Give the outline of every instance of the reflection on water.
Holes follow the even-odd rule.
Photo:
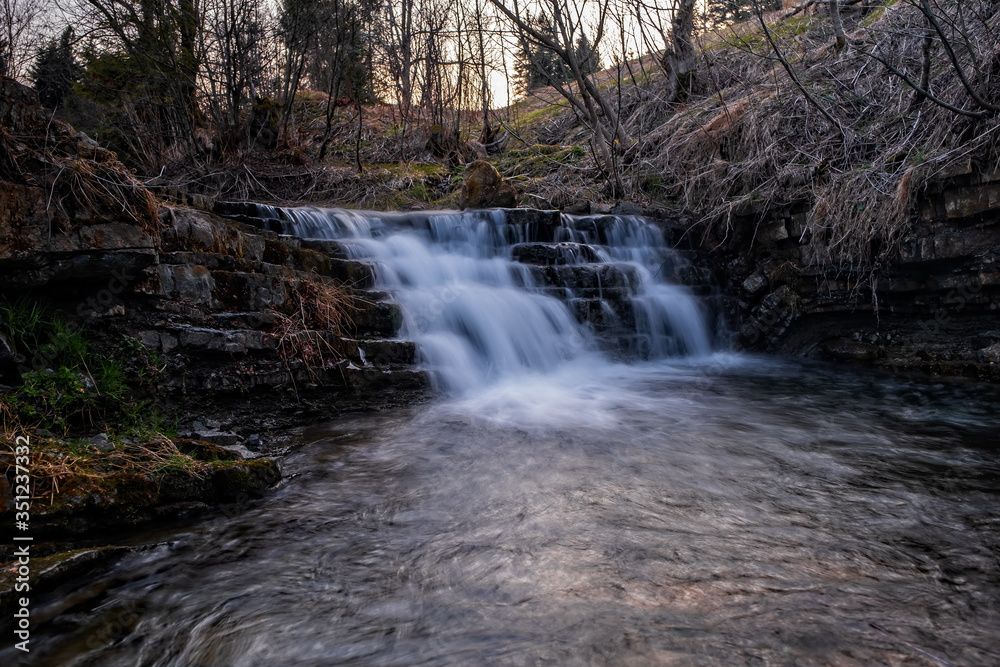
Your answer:
[[[983,386],[930,386],[837,373],[825,367],[721,355],[706,362],[618,366],[585,356],[547,376],[527,376],[459,400],[315,428],[313,441],[287,459],[288,480],[267,501],[236,516],[202,520],[164,546],[123,562],[72,607],[65,590],[38,604],[57,616],[38,631],[34,664],[99,665],[326,665],[498,664],[859,665],[1000,664],[1000,452],[997,441],[1000,399]]]

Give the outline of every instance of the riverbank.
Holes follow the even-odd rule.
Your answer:
[[[0,112],[7,125],[31,138],[27,147],[78,171],[69,181],[41,161],[34,172],[5,168],[0,195],[0,286],[4,294],[0,365],[5,441],[11,453],[18,434],[30,438],[36,479],[32,523],[50,556],[116,539],[139,526],[218,511],[264,494],[280,480],[280,460],[297,428],[342,415],[384,410],[425,400],[433,394],[429,377],[416,366],[416,344],[400,338],[401,306],[378,284],[373,262],[359,259],[334,240],[309,239],[272,228],[287,211],[244,203],[228,207],[205,196],[164,189],[155,199],[114,157],[40,109],[29,91],[6,81]],[[554,337],[574,332],[573,317],[629,355],[637,337],[619,337],[622,321],[635,329],[634,290],[640,283],[638,269],[599,264],[594,247],[645,224],[627,216],[645,213],[669,248],[682,248],[689,256],[670,263],[671,279],[710,305],[708,320],[738,334],[736,348],[795,354],[908,373],[1000,381],[995,321],[1000,285],[1000,207],[996,177],[970,168],[925,193],[901,262],[880,275],[818,262],[799,207],[744,211],[732,227],[704,227],[691,218],[626,203],[575,202],[568,212],[519,209],[483,214],[524,242],[516,251],[517,271],[573,309]],[[13,523],[17,461],[7,454],[0,499],[6,501],[0,520]],[[409,212],[398,220],[429,230],[431,212]],[[553,364],[562,347],[547,339],[540,360]],[[684,350],[668,340],[659,352],[674,354]],[[520,314],[502,324],[515,328],[527,321]],[[335,224],[328,214],[313,213],[322,224]],[[450,303],[447,292],[428,307]],[[570,335],[567,350],[581,343]]]

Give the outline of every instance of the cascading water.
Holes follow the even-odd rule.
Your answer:
[[[713,345],[702,307],[686,287],[668,283],[672,265],[682,261],[664,242],[663,233],[640,218],[612,216],[588,217],[563,216],[532,221],[512,221],[505,210],[395,214],[312,208],[278,209],[285,232],[304,238],[336,240],[347,258],[375,263],[378,288],[389,291],[402,308],[404,323],[400,335],[415,342],[438,387],[456,394],[498,378],[528,371],[547,371],[575,356],[602,347],[647,357],[709,354]]]
[[[262,209],[252,222],[273,219],[280,231],[338,240],[302,242],[339,259],[325,268],[372,288],[372,275],[359,261],[378,264],[377,301],[390,292],[406,310],[403,334],[416,340],[442,385],[455,390],[497,379],[485,388],[405,408],[338,415],[311,428],[283,458],[284,482],[262,499],[196,519],[183,511],[176,522],[127,539],[141,548],[81,552],[55,574],[31,582],[31,653],[0,643],[0,665],[187,667],[191,665],[413,665],[646,664],[721,665],[1000,665],[998,545],[1000,394],[981,384],[918,381],[858,374],[812,362],[718,353],[702,358],[635,364],[602,363],[595,349],[649,356],[706,353],[711,346],[702,303],[668,280],[676,275],[697,289],[700,270],[669,251],[655,228],[625,217],[569,218],[529,211],[388,215],[335,211]],[[397,317],[388,325],[358,324],[359,335],[396,333]],[[369,341],[369,362],[380,348],[412,346]],[[81,567],[95,568],[59,585]],[[105,561],[127,551],[116,566]]]

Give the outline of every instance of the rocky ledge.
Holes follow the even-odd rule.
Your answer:
[[[730,316],[737,324],[739,343],[745,348],[775,353],[803,355],[891,370],[1000,382],[1000,170],[980,168],[970,163],[925,188],[910,222],[910,232],[893,264],[873,274],[823,265],[805,231],[807,203],[793,204],[766,212],[749,212],[735,221],[732,232],[723,244],[709,244],[705,257],[714,262],[731,298]]]

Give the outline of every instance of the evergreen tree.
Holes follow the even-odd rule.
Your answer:
[[[552,83],[565,83],[575,79],[569,67],[555,52],[540,45],[532,43],[526,51],[523,45],[516,68],[524,92],[537,88],[552,85]],[[584,75],[593,74],[601,70],[599,50],[592,46],[585,34],[581,34],[577,41],[574,50]],[[542,12],[532,22],[538,31],[548,35],[555,35],[552,20]]]
[[[568,68],[554,52],[532,42],[526,49],[523,44],[515,68],[525,92],[541,87],[548,86],[553,82],[562,83],[571,78]],[[531,21],[535,29],[547,35],[554,35],[554,30],[551,19],[545,13],[541,13]]]
[[[585,34],[581,34],[577,42],[575,49],[576,55],[580,63],[582,73],[586,75],[594,74],[598,72],[602,69],[600,63],[601,58],[599,50],[590,44],[589,40]]]
[[[8,42],[4,38],[0,38],[0,77],[8,76],[8,47],[7,49]]]
[[[41,49],[31,71],[31,77],[42,104],[50,108],[54,108],[62,104],[71,93],[73,86],[82,76],[82,68],[73,54],[72,43],[74,35],[72,27],[66,27],[58,41],[53,41]]]

